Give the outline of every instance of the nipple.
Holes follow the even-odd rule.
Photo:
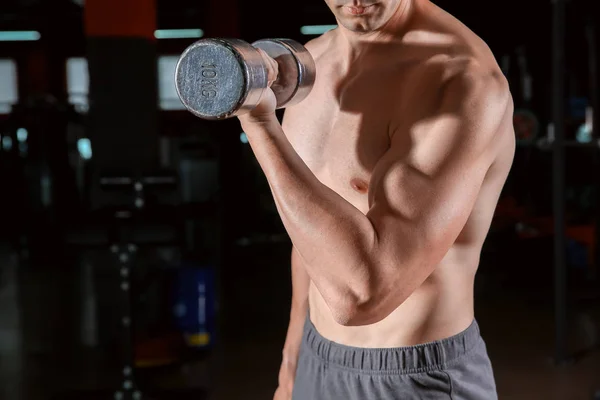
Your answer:
[[[368,185],[364,180],[357,178],[353,178],[350,183],[353,189],[362,194],[366,194],[368,191]]]

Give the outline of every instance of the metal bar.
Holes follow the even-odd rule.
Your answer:
[[[593,127],[592,137],[598,138],[597,130],[600,114],[600,101],[598,91],[599,90],[598,81],[597,38],[596,23],[593,17],[590,17],[587,22],[586,29],[586,33],[588,45],[589,74],[590,104],[593,109],[592,127]]]
[[[134,322],[132,300],[132,281],[131,276],[133,272],[135,254],[137,250],[137,246],[133,244],[123,241],[118,245],[112,246],[111,250],[117,262],[119,268],[121,300],[121,347],[122,367],[121,378],[118,391],[115,393],[115,397],[124,400],[132,399],[138,388],[135,373],[135,348],[133,328]]]
[[[597,51],[597,34],[595,17],[588,16],[586,27],[586,34],[588,46],[589,88],[590,104],[592,108],[592,128],[591,137],[597,140],[599,136],[597,128],[600,121],[599,117],[600,113],[600,104],[598,94],[598,74]],[[589,278],[597,279],[598,265],[600,265],[600,255],[596,253],[594,264]],[[596,204],[596,227],[600,227],[600,204]],[[600,154],[595,153],[594,164],[594,170],[598,171],[600,164]],[[597,249],[600,244],[600,235],[595,234],[595,243]],[[600,174],[596,173],[596,188],[600,187]]]
[[[566,13],[565,0],[553,0],[553,25],[552,46],[553,50],[552,59],[552,79],[553,93],[552,116],[554,132],[553,155],[553,192],[554,214],[554,228],[555,232],[554,243],[555,261],[554,259],[555,299],[555,362],[562,363],[567,360],[567,273],[565,245],[566,241],[565,234],[566,227],[565,218],[565,116],[564,108],[565,94],[565,43],[566,29],[565,25]]]

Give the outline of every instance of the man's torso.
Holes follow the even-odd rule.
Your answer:
[[[400,139],[406,143],[406,156],[416,149],[434,145],[427,137],[427,123],[436,107],[442,84],[454,73],[473,60],[492,71],[498,69],[495,60],[483,42],[448,14],[431,5],[433,12],[416,17],[407,34],[398,43],[375,45],[352,64],[344,63],[336,51],[336,32],[332,31],[307,45],[316,60],[317,78],[310,96],[300,104],[286,111],[283,127],[287,137],[299,155],[319,180],[365,214],[369,211],[369,183],[376,164],[389,147],[391,135],[403,135]],[[497,201],[511,165],[513,149],[512,114],[508,111],[498,137],[496,161],[491,165],[471,216],[454,245],[432,275],[406,301],[384,320],[369,326],[347,327],[337,324],[315,286],[311,284],[309,291],[310,316],[315,327],[324,337],[341,344],[359,347],[394,347],[414,345],[451,336],[467,328],[473,320],[473,285],[481,248],[487,234]]]

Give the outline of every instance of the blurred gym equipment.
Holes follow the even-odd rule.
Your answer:
[[[140,177],[118,176],[105,176],[100,179],[100,188],[110,193],[116,198],[122,199],[129,198],[128,202],[110,205],[98,210],[89,216],[90,220],[83,224],[84,230],[70,232],[69,242],[73,250],[100,249],[104,248],[110,255],[113,271],[118,273],[118,287],[113,291],[120,293],[119,300],[110,312],[120,325],[120,382],[115,391],[83,391],[61,396],[68,398],[104,398],[108,395],[117,399],[185,399],[190,398],[201,399],[206,395],[205,391],[197,389],[162,390],[155,388],[143,388],[138,381],[138,366],[150,364],[146,356],[142,361],[137,357],[134,331],[136,320],[136,305],[139,301],[140,283],[132,279],[136,274],[138,268],[147,269],[141,262],[137,262],[139,253],[145,249],[174,248],[182,248],[185,241],[184,236],[183,221],[189,217],[189,211],[176,202],[170,201],[171,194],[179,189],[177,179],[174,175],[163,172],[159,174]],[[108,223],[108,229],[103,229]]]

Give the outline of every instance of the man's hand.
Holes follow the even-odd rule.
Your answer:
[[[257,49],[262,55],[267,71],[268,86],[264,91],[258,105],[248,113],[237,116],[243,126],[254,123],[259,123],[271,121],[276,118],[275,112],[277,104],[275,95],[271,87],[278,77],[278,65],[276,61],[269,56],[266,52],[261,49]]]
[[[293,364],[288,361],[284,360],[280,369],[279,376],[279,386],[276,391],[274,395],[274,400],[291,400],[294,384],[296,369],[296,365],[294,362]]]
[[[273,400],[292,400],[292,391],[287,389],[280,386],[275,392]]]

